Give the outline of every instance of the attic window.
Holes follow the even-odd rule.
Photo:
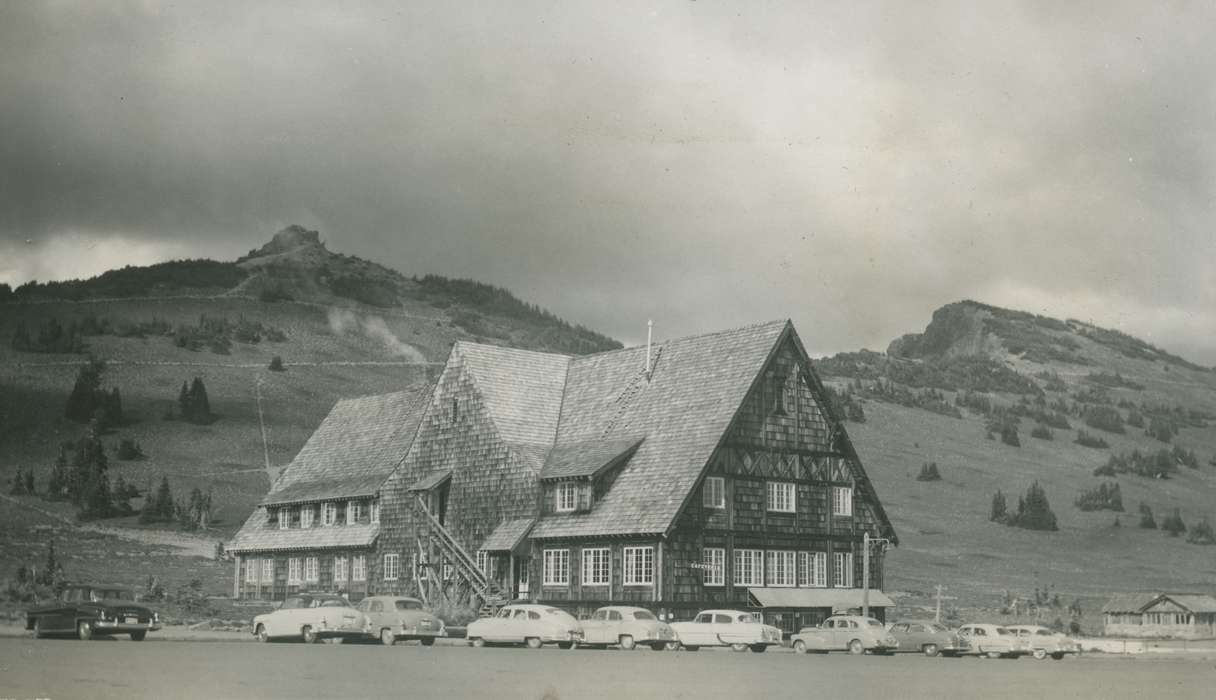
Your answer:
[[[571,482],[563,482],[558,484],[555,493],[555,512],[571,512],[575,510],[577,502],[577,487],[575,483]]]

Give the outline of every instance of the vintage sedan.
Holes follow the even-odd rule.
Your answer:
[[[956,656],[967,652],[968,647],[966,642],[955,632],[938,622],[910,620],[897,622],[888,626],[888,630],[898,643],[898,652],[922,653],[930,658],[940,654],[944,656]]]
[[[581,624],[567,612],[550,606],[534,604],[512,604],[503,607],[492,617],[478,619],[467,626],[466,637],[472,646],[481,647],[488,643],[515,644],[522,643],[531,648],[536,649],[547,643],[555,643],[560,649],[573,649],[583,638],[584,633]]]
[[[86,641],[98,636],[126,634],[134,641],[143,641],[148,632],[161,629],[158,614],[146,606],[135,602],[134,595],[129,589],[119,586],[73,584],[67,586],[59,599],[26,612],[26,629],[34,631],[35,637],[58,635],[74,635]]]
[[[668,642],[676,641],[676,635],[670,626],[658,620],[653,613],[643,608],[624,606],[608,606],[597,609],[589,619],[581,621],[583,629],[583,645],[619,645],[621,649],[630,650],[639,644],[648,646],[655,651],[662,651]]]
[[[288,595],[278,609],[255,617],[253,621],[253,635],[263,642],[278,640],[299,640],[310,643],[331,639],[337,640],[366,638],[367,632],[367,621],[364,615],[353,607],[347,599],[339,595],[324,593],[297,593]]]
[[[958,631],[959,636],[968,642],[970,653],[989,658],[1015,658],[1032,653],[1030,645],[1028,640],[1020,638],[1008,629],[999,625],[983,623],[970,623],[960,627]]]
[[[443,637],[446,633],[443,621],[424,609],[422,603],[414,598],[387,595],[365,597],[355,608],[366,617],[368,627],[367,631],[370,636],[378,639],[385,645],[391,646],[400,640],[418,640],[423,646],[432,646],[437,637]]]
[[[1067,654],[1079,654],[1081,649],[1079,642],[1062,633],[1052,631],[1048,628],[1038,625],[1010,625],[1005,627],[1018,637],[1028,641],[1034,658],[1041,660],[1049,656],[1056,660],[1062,660]]]
[[[736,610],[708,610],[698,613],[692,621],[674,622],[670,626],[679,638],[679,647],[689,651],[695,651],[703,646],[729,646],[735,651],[764,652],[770,645],[780,645],[782,638],[781,629],[762,623],[755,614]]]
[[[867,651],[879,654],[894,653],[899,647],[899,643],[895,637],[887,631],[883,624],[874,618],[857,615],[836,615],[829,617],[816,627],[805,627],[791,637],[791,645],[796,653],[826,653],[832,651],[847,651],[852,654],[859,655]]]

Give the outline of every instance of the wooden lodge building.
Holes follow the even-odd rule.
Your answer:
[[[1105,635],[1114,637],[1151,638],[1207,639],[1216,638],[1216,598],[1208,594],[1185,593],[1141,592],[1114,595],[1103,607]]]
[[[789,630],[817,622],[835,610],[862,606],[862,536],[898,540],[841,422],[830,415],[824,390],[791,323],[783,321],[579,357],[457,342],[435,384],[423,390],[340,401],[227,548],[236,556],[234,594],[247,598],[280,598],[293,589],[339,590],[355,596],[393,592],[472,604],[530,598],[581,614],[608,603],[632,603],[685,620],[706,606],[763,610],[767,621]],[[872,547],[870,606],[879,618],[891,603],[882,593],[882,548]]]

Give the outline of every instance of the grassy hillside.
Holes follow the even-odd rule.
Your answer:
[[[897,339],[887,353],[848,353],[816,362],[828,383],[840,393],[840,402],[860,405],[866,421],[848,423],[849,431],[901,538],[901,546],[889,553],[887,589],[911,594],[901,600],[912,605],[931,605],[934,586],[940,584],[963,605],[998,608],[1005,591],[1028,598],[1036,587],[1050,587],[1067,602],[1080,596],[1092,613],[1112,590],[1154,589],[1213,591],[1216,587],[1216,549],[1138,527],[1140,502],[1150,505],[1159,523],[1176,508],[1188,526],[1216,515],[1216,373],[1130,337],[1074,321],[1062,321],[966,302],[939,309],[925,333]],[[1035,480],[1044,486],[1060,530],[1052,532],[1026,530],[988,521],[991,498],[1000,489],[1013,507]],[[1095,476],[1093,471],[1118,454],[1150,453],[1177,448],[1196,454],[1198,469],[1175,463],[1167,479],[1133,475]],[[1111,481],[1119,484],[1126,513],[1080,510],[1073,502],[1083,493]],[[1155,416],[1176,430],[1167,443],[1145,433]],[[1095,413],[1118,416],[1115,433],[1088,424]],[[1015,423],[1020,447],[1001,442],[998,425]],[[937,462],[942,481],[916,480],[926,462]],[[1108,444],[1105,448],[1086,447],[1074,442],[1080,429]],[[1050,430],[1050,441],[1030,436],[1035,428]],[[1067,426],[1049,428],[1044,420]]]

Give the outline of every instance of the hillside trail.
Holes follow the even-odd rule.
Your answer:
[[[235,294],[228,295],[173,295],[149,297],[104,297],[84,299],[26,299],[9,303],[34,305],[39,304],[99,304],[111,302],[133,302],[148,303],[164,301],[220,301],[233,300],[260,301],[257,297]],[[433,322],[442,322],[450,320],[445,317],[412,313],[401,309],[376,307],[375,315]],[[356,307],[347,307],[329,303],[298,300],[284,300],[273,303],[284,305],[291,305],[322,309],[331,309],[350,308],[355,311],[367,311]]]
[[[195,535],[159,530],[149,530],[115,527],[86,522],[80,523],[51,510],[34,505],[5,494],[0,494],[1,499],[19,508],[39,513],[73,529],[112,536],[146,545],[165,546],[182,550],[179,554],[186,556],[195,556],[211,559],[215,559],[215,545],[219,538],[211,539]]]
[[[130,360],[100,357],[107,365],[148,366],[218,367],[248,369],[265,369],[266,363],[227,363],[221,362]],[[316,361],[312,362],[283,362],[285,367],[325,367],[384,366],[388,367],[403,366],[443,366],[443,362],[385,361]],[[67,361],[23,362],[7,363],[13,367],[56,367],[79,366],[82,360],[69,360]]]

